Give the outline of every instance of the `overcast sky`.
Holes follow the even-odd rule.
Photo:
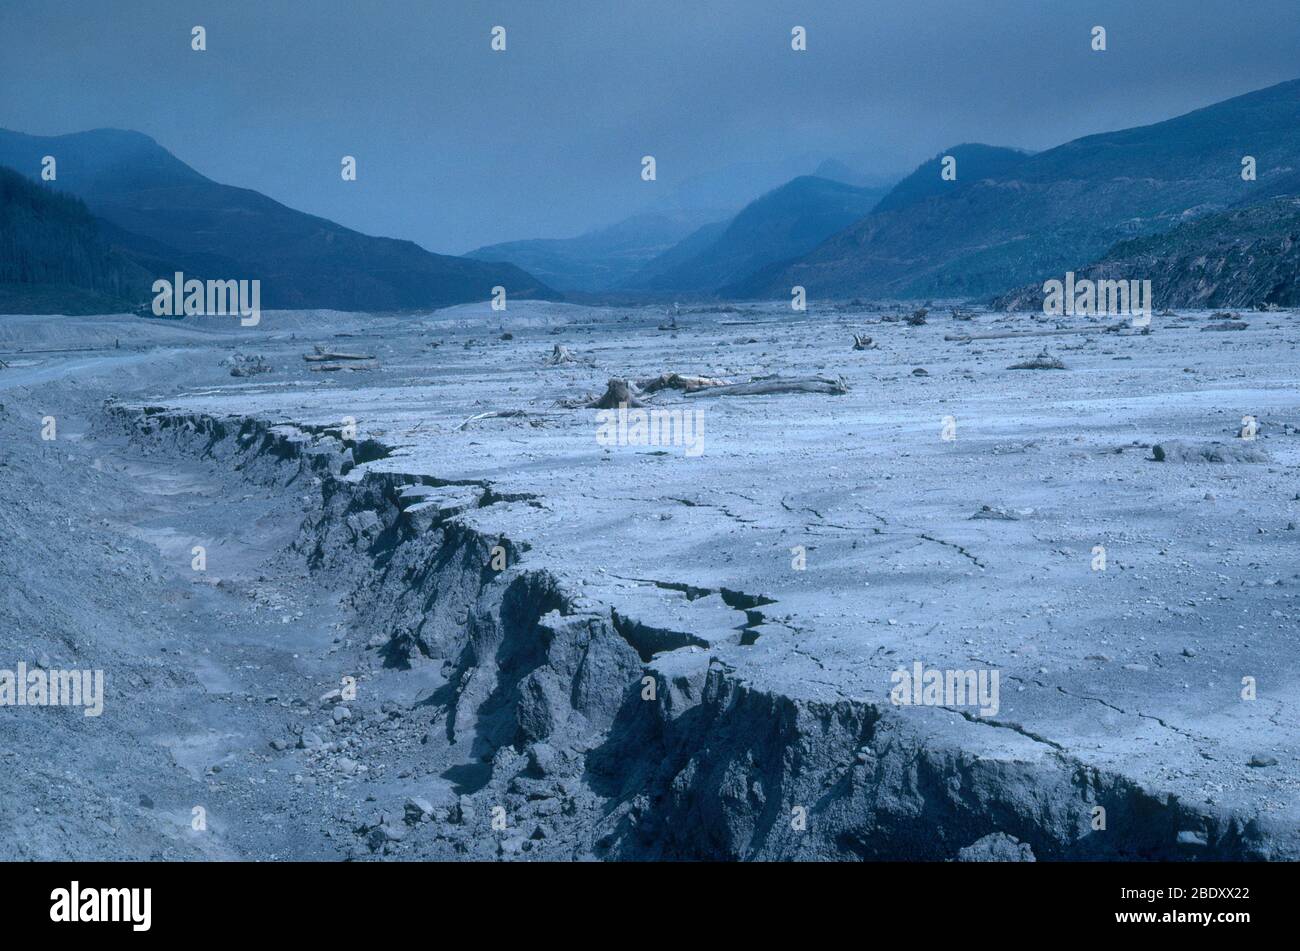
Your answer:
[[[143,131],[202,173],[367,232],[413,239],[434,251],[459,253],[485,243],[527,237],[572,235],[666,200],[676,183],[747,162],[788,165],[795,156],[842,156],[868,172],[904,172],[946,146],[971,140],[1040,150],[1083,134],[1146,123],[1300,75],[1299,0],[208,0],[0,0],[0,126],[40,135],[109,126]],[[338,162],[347,153],[358,159],[358,182],[342,182]],[[640,160],[647,153],[658,159],[658,182],[642,182]],[[208,51],[190,51],[190,30],[197,23],[207,28]],[[1108,52],[1090,51],[1092,26],[1108,28]],[[808,51],[790,50],[790,29],[807,27]],[[507,27],[507,52],[490,50],[490,29]]]

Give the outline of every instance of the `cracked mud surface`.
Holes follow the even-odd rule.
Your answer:
[[[0,838],[5,857],[948,858],[993,834],[1012,835],[1041,857],[1297,858],[1297,694],[1300,413],[1293,314],[1250,315],[1251,329],[1205,345],[1204,313],[1155,319],[1154,333],[1083,336],[1060,348],[1066,372],[1007,371],[1042,347],[1037,339],[945,341],[945,333],[1042,327],[1031,315],[871,326],[880,350],[849,349],[873,313],[792,318],[784,312],[691,315],[670,335],[659,313],[514,303],[506,315],[465,307],[417,320],[272,313],[255,332],[110,318],[0,323],[3,348],[122,345],[120,349],[14,359],[0,375],[4,607],[10,659],[105,668],[110,684],[103,718],[68,710],[1,711],[8,734]],[[704,410],[704,452],[598,445],[594,411],[556,408],[555,401],[604,390],[605,380],[669,371],[743,380],[758,375],[844,377],[849,393],[694,400],[668,391],[654,405]],[[1001,671],[999,713],[889,704],[890,672],[912,665]],[[1155,463],[1148,446],[1163,441],[1232,442],[1245,414],[1258,417],[1265,463]],[[347,347],[376,354],[380,371],[309,374],[299,354],[342,333]],[[235,350],[266,356],[273,372],[239,379],[218,364]],[[585,362],[544,366],[557,341]],[[39,440],[43,415],[59,418],[59,440]],[[359,429],[349,458],[338,438],[350,417]],[[207,572],[190,569],[192,545],[207,547]],[[190,829],[193,805],[207,809],[209,830]],[[495,544],[508,551],[506,571],[488,569]],[[1107,831],[1088,825],[1096,804],[1109,811]],[[529,411],[457,426],[478,412]],[[807,829],[790,829],[792,808],[807,809]],[[1258,680],[1257,700],[1240,698],[1245,676]],[[355,676],[356,700],[329,695]],[[945,416],[956,418],[956,440],[939,438]],[[1106,547],[1106,571],[1092,570],[1095,545]],[[655,678],[656,699],[641,700],[643,677]]]

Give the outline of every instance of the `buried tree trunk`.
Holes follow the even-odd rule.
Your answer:
[[[1018,370],[1042,370],[1065,369],[1064,363],[1057,357],[1044,350],[1031,359],[1010,365],[1007,369]]]
[[[557,343],[554,345],[552,353],[545,361],[545,365],[552,366],[577,362],[577,359],[571,351],[563,345]]]
[[[586,408],[614,409],[622,405],[630,407],[641,407],[645,405],[638,397],[635,386],[625,379],[609,379],[606,392],[599,398],[586,404]]]

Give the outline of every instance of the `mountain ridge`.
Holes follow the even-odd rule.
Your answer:
[[[1287,81],[1149,125],[1086,136],[1029,156],[996,175],[898,207],[884,206],[786,266],[770,269],[728,290],[740,297],[785,296],[796,283],[815,296],[986,297],[1094,260],[1119,240],[1167,230],[1198,215],[1217,212],[1264,194],[1294,174],[1300,151],[1300,80]],[[1259,182],[1242,181],[1240,159],[1252,154],[1258,161]]]
[[[888,191],[882,188],[861,187],[812,175],[802,175],[762,195],[739,212],[706,244],[698,233],[688,238],[701,247],[692,254],[683,254],[680,247],[670,251],[677,259],[665,267],[662,255],[629,281],[630,288],[661,292],[713,293],[777,261],[785,260],[815,248],[819,242],[867,214]]]
[[[323,218],[292,209],[254,190],[216,183],[195,171],[145,134],[121,130],[105,129],[44,138],[0,129],[0,162],[35,177],[45,154],[59,160],[53,188],[80,198],[95,217],[106,220],[118,251],[156,270],[166,260],[201,268],[186,276],[201,279],[257,279],[262,282],[263,304],[267,309],[317,307],[356,311],[409,310],[440,307],[490,298],[495,286],[505,286],[510,297],[558,299],[556,291],[512,265],[438,255],[405,240],[366,235]],[[237,271],[207,272],[207,268],[231,262]]]
[[[148,286],[149,273],[120,253],[101,234],[97,222],[78,198],[42,187],[15,170],[0,165],[0,313],[86,313],[127,311]]]

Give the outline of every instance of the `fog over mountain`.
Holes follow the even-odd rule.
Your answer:
[[[869,174],[898,175],[953,144],[972,141],[1039,151],[1082,135],[1141,125],[1294,77],[1300,27],[1292,0],[1259,0],[1245,16],[1239,2],[1197,1],[1197,30],[1177,29],[1187,0],[1098,0],[1083,6],[1012,0],[967,5],[946,0],[823,0],[800,7],[776,0],[661,0],[647,5],[570,0],[561,15],[546,5],[510,0],[491,5],[433,5],[415,0],[315,0],[311,5],[164,0],[82,5],[73,16],[63,5],[27,0],[6,0],[0,32],[0,126],[45,136],[108,127],[142,131],[211,179],[251,190],[365,233],[410,239],[435,252],[458,253],[502,241],[570,237],[675,203],[698,182],[741,182],[730,196],[711,183],[704,195],[730,211],[831,158]],[[1106,24],[1110,40],[1106,54],[1092,54],[1086,37],[1093,24]],[[208,29],[208,51],[191,52],[188,33],[196,23]],[[642,182],[639,161],[647,153],[658,158],[658,181]],[[508,50],[491,52],[489,30],[498,23],[508,29]],[[808,30],[807,52],[790,51],[790,29],[798,23]],[[339,181],[342,155],[358,158],[358,181]],[[69,54],[49,56],[52,43]]]

